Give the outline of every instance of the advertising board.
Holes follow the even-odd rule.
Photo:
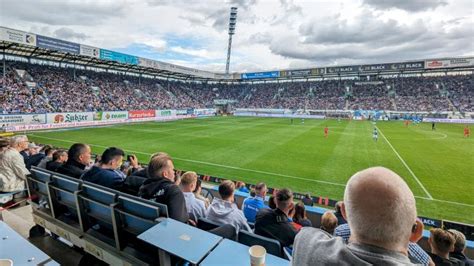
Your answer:
[[[128,111],[128,118],[131,119],[148,118],[157,116],[156,115],[155,110],[130,110],[132,111]]]
[[[101,112],[96,112],[94,116],[94,120],[99,121],[119,120],[124,119],[128,119],[128,112],[126,111],[99,111]]]
[[[0,115],[0,126],[7,125],[11,125],[30,124],[42,124],[46,123],[46,115],[44,114],[20,114],[16,115]]]
[[[44,36],[40,35],[37,35],[37,46],[41,48],[49,49],[74,54],[79,54],[80,52],[80,46],[78,43],[74,43]]]
[[[46,122],[50,124],[67,123],[72,123],[89,121],[93,121],[93,120],[95,113],[93,112],[72,112],[68,113],[48,113],[46,116]]]
[[[35,46],[36,46],[36,35],[34,34],[16,30],[11,29],[2,27],[0,27],[0,40],[17,43],[26,45]]]
[[[253,79],[272,78],[276,78],[280,76],[280,71],[268,71],[270,72],[265,72],[247,73],[242,73],[241,76],[242,79]]]

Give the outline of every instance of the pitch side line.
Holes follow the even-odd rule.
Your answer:
[[[214,166],[231,169],[257,173],[289,178],[302,180],[306,181],[319,183],[337,186],[343,187],[347,186],[344,184],[326,181],[312,179],[295,176],[281,174],[263,171],[257,170],[238,167],[219,164],[208,162],[194,160],[176,157],[173,157],[174,160],[184,161],[189,162],[202,164]],[[75,143],[78,141],[73,141],[62,139],[53,138],[35,135],[36,134],[28,134],[40,138],[53,140],[70,143]],[[148,153],[126,149],[124,150],[126,151],[139,154],[148,155],[152,155],[152,153]],[[97,147],[102,148],[108,148],[108,146],[93,144],[88,143],[88,145]]]
[[[400,160],[402,163],[410,173],[415,180],[423,190],[430,200],[433,200],[433,198],[431,195],[417,177],[411,169],[400,155],[395,149],[389,141],[385,136],[381,130],[376,126],[375,126],[385,140]]]
[[[474,207],[474,205],[465,203],[454,202],[452,201],[442,200],[431,198],[431,199],[426,197],[416,196],[414,197],[417,198],[426,200],[439,202],[451,204],[456,205],[471,207]]]

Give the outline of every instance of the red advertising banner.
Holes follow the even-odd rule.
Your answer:
[[[128,111],[128,118],[130,119],[147,118],[151,117],[155,117],[155,110],[131,110],[133,111]]]

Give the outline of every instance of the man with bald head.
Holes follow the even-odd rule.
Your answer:
[[[332,236],[324,231],[313,228],[302,228],[295,240],[293,258],[293,265],[325,265],[329,264],[338,265],[367,265],[371,264],[380,265],[396,265],[403,264],[410,265],[411,263],[408,257],[408,246],[413,227],[416,223],[416,208],[414,196],[406,183],[397,174],[390,170],[382,167],[375,167],[358,172],[350,178],[346,186],[342,208],[342,213],[346,217],[351,229],[351,235],[347,246],[341,238]]]

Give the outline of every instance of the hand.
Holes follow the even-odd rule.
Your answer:
[[[130,164],[132,167],[133,168],[138,168],[139,166],[137,157],[134,155],[130,155]]]
[[[410,237],[410,242],[416,243],[422,238],[423,234],[424,225],[421,221],[421,220],[417,218],[416,221],[416,228],[414,232],[413,231]]]

